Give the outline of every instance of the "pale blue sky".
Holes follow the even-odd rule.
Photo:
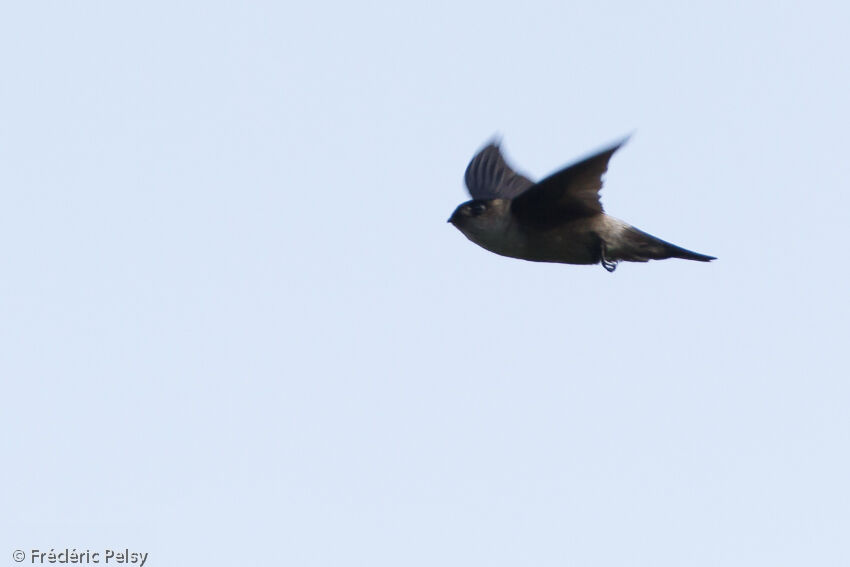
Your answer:
[[[787,566],[850,564],[850,367],[848,363],[848,163],[850,12],[845,3],[711,2],[346,3],[108,2],[8,2],[0,11],[0,369],[4,393],[1,552],[10,566],[13,549],[126,547],[151,553],[147,565],[440,566]],[[712,264],[678,261],[623,264],[611,275],[599,267],[533,264],[492,255],[469,242],[444,220],[466,196],[461,177],[469,158],[491,135],[502,134],[509,159],[535,179],[634,130],[635,136],[612,160],[602,199],[609,212],[677,245],[720,257]]]

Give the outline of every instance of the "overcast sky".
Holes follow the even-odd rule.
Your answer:
[[[0,554],[49,548],[148,551],[148,565],[435,566],[786,566],[850,564],[850,397],[848,269],[850,76],[846,2],[433,2],[35,2],[6,3],[0,13],[0,367],[3,389]],[[468,160],[492,135],[501,135],[508,160],[535,180],[633,131],[610,165],[602,198],[607,211],[658,237],[720,259],[709,264],[677,260],[603,267],[527,263],[487,253],[444,221],[467,196],[461,180]]]

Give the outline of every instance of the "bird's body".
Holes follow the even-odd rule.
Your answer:
[[[467,168],[466,182],[473,199],[459,206],[449,220],[474,243],[496,254],[532,261],[577,264],[602,264],[609,271],[613,271],[619,260],[642,262],[652,259],[679,258],[709,262],[715,258],[686,250],[645,233],[618,219],[604,213],[598,195],[609,158],[623,144],[621,143],[566,168],[535,184],[509,167],[495,144],[488,145],[474,157]]]
[[[592,253],[594,234],[596,219],[579,219],[542,231],[531,233],[510,214],[496,215],[494,221],[481,226],[471,223],[460,229],[471,241],[490,251],[503,256],[541,262],[556,262],[576,264],[589,264],[598,263],[599,258]],[[505,199],[489,206],[509,208],[511,202]]]

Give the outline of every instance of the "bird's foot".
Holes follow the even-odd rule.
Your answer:
[[[614,272],[618,264],[618,260],[609,260],[606,256],[606,249],[604,245],[602,246],[601,263],[602,265],[609,273]]]

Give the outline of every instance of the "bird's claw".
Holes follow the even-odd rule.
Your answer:
[[[609,260],[606,256],[606,249],[604,245],[602,247],[601,262],[602,266],[610,273],[614,272],[618,264],[618,260]]]

